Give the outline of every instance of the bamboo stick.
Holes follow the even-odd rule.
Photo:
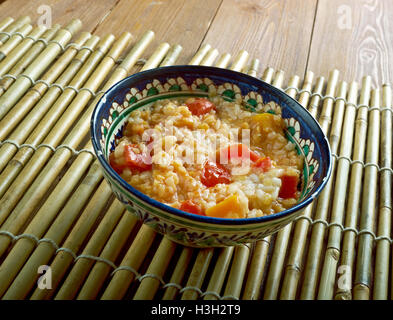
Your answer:
[[[24,142],[25,136],[33,130],[25,143],[33,145],[39,144],[53,127],[60,116],[62,116],[60,123],[63,123],[64,119],[63,111],[68,105],[76,94],[76,91],[71,88],[77,89],[81,86],[101,59],[113,41],[113,36],[107,36],[101,41],[98,50],[94,52],[89,56],[89,51],[84,50],[79,53],[74,64],[75,68],[71,68],[72,75],[77,72],[70,84],[70,88],[65,89],[61,95],[52,106],[53,101],[60,93],[60,89],[53,86],[48,94],[52,93],[56,96],[49,99],[45,99],[40,101],[32,114],[28,116],[25,120],[29,122],[24,128],[18,127],[18,134],[11,137],[18,143]],[[24,164],[29,160],[33,153],[32,148],[23,147],[19,151],[0,176],[0,195],[4,194],[16,175],[21,171]],[[5,152],[0,157],[0,165],[3,166],[2,162],[3,158],[8,157],[3,161],[4,165],[10,157],[17,151],[16,147],[10,144],[6,144],[1,150]],[[53,143],[54,137],[58,143],[64,134],[62,131],[54,131],[55,135],[48,143]],[[28,178],[29,174],[34,173],[30,180],[32,180],[38,172],[27,170],[28,174],[24,176],[22,181]],[[4,211],[3,216],[0,217],[0,222],[3,222],[6,217],[8,211]],[[88,56],[89,58],[78,72],[78,69]],[[40,119],[38,118],[45,114],[37,126],[35,123]],[[95,35],[90,41],[96,42]],[[70,80],[65,78],[65,84]],[[45,112],[49,108],[49,112]],[[23,121],[21,125],[25,125]],[[19,185],[16,182],[15,186]]]
[[[0,31],[2,31],[14,21],[15,20],[11,17],[7,17],[3,19],[0,23]]]
[[[127,76],[127,72],[125,66],[132,64],[133,66],[136,62],[138,60],[134,58],[138,56],[143,52],[145,48],[151,41],[155,34],[151,31],[147,31],[142,37],[136,46],[135,46],[127,57],[114,71],[109,79],[101,89],[102,93],[106,91],[114,84],[122,79]],[[72,130],[63,141],[64,144],[75,147],[78,146],[84,136],[89,132],[91,115],[96,105],[100,99],[103,93],[98,94],[79,120],[75,125]],[[110,53],[109,56],[114,56],[116,52]],[[102,74],[98,72],[97,73],[96,78]],[[89,80],[86,85],[89,86]],[[94,79],[91,80],[94,82]]]
[[[95,223],[101,212],[108,202],[112,194],[111,189],[105,181],[102,181],[93,197],[92,197],[80,216],[72,230],[68,235],[62,246],[75,253],[78,253],[82,245]],[[50,265],[53,276],[52,283],[52,290],[42,290],[38,288],[33,293],[32,299],[50,299],[54,294],[56,289],[59,285],[69,268],[74,261],[74,256],[66,251],[59,251]]]
[[[264,295],[264,299],[268,300],[272,300],[277,298],[278,291],[283,268],[284,261],[287,249],[289,239],[292,228],[292,224],[289,224],[279,231],[276,236],[276,239],[269,270],[268,272]],[[293,98],[295,98],[297,93],[297,89],[299,85],[299,80],[300,80],[298,76],[292,76],[289,83],[289,88],[286,93]],[[283,72],[278,70],[274,83],[273,81],[273,85],[281,89],[283,81]]]
[[[284,72],[280,70],[278,70],[275,74],[275,76],[272,84],[276,87],[278,88],[282,88],[283,83],[284,79]],[[291,78],[289,86],[293,87],[297,87],[298,86],[299,78],[296,76]],[[264,79],[266,82],[266,78],[270,78],[270,74],[273,74],[273,69],[269,68],[271,69],[266,69],[264,75]],[[256,253],[256,256],[261,256],[261,252],[263,256],[267,256],[263,254],[263,250],[264,248],[260,246],[257,246],[258,250]],[[261,275],[259,272],[255,273],[255,272],[256,271],[252,272],[252,277],[256,277],[255,276],[259,277]],[[248,286],[245,290],[248,292],[253,291],[257,288],[250,288],[250,286]],[[293,96],[296,94],[296,90],[292,89],[288,93]],[[255,259],[252,259],[252,266],[255,267],[256,265]],[[269,237],[263,241],[265,243],[271,241]],[[235,293],[235,294],[239,295],[241,291]],[[259,261],[260,263],[264,264],[264,261]],[[246,252],[244,252],[243,255],[246,255]],[[244,268],[247,266],[245,265],[242,267]],[[270,287],[271,282],[270,284],[269,282],[269,287]],[[262,253],[261,251],[258,251],[262,249]],[[267,292],[271,290],[269,288],[268,291]]]
[[[243,299],[257,299],[259,296],[261,282],[262,282],[264,267],[266,263],[267,255],[271,239],[271,236],[268,236],[255,244],[250,263],[250,268],[246,282],[246,286],[243,295]],[[274,69],[269,67],[264,70],[261,80],[269,84],[273,81]]]
[[[202,45],[193,57],[189,63],[189,65],[199,65],[204,57],[208,52],[211,48],[212,47],[208,44],[203,44],[205,45]]]
[[[245,287],[242,298],[244,300],[257,300],[260,294],[261,284],[267,260],[267,256],[271,237],[269,236],[262,240],[255,243],[254,249],[251,256],[250,260],[250,264],[245,285]]]
[[[240,246],[236,246],[234,250],[234,254],[231,269],[229,274],[227,283],[225,288],[224,295],[225,299],[231,299],[229,300],[238,299],[240,295],[243,283],[243,279],[245,275],[248,263],[248,260],[250,252],[250,248],[244,244]]]
[[[353,292],[355,300],[364,300],[370,298],[370,292],[372,284],[371,279],[372,257],[374,240],[372,235],[368,233],[360,233],[358,240],[358,253],[356,263],[356,269]],[[364,171],[364,186],[362,196],[362,201],[360,221],[359,227],[361,231],[365,231],[374,232],[375,226],[376,204],[376,199],[378,175],[378,170],[376,166],[365,166]],[[369,122],[367,136],[366,163],[378,165],[379,156],[380,124],[380,94],[379,88],[371,91],[371,98],[370,107],[375,109],[369,111]]]
[[[259,69],[260,61],[259,59],[253,59],[247,70],[247,74],[253,76],[253,77],[257,77],[258,69]]]
[[[274,76],[274,78],[272,84],[274,86],[277,88],[281,89],[283,85],[284,79],[284,72],[281,70],[277,70]],[[298,79],[297,80],[298,82]]]
[[[183,250],[180,258],[173,274],[171,278],[170,283],[175,283],[180,285],[185,273],[186,267],[185,263],[188,262],[191,257],[193,250],[186,247]],[[180,288],[174,287],[168,287],[164,294],[164,299],[169,299],[177,294]],[[221,60],[217,61],[216,67],[226,68],[230,60],[226,58]],[[205,65],[210,65],[213,63],[214,59],[204,57],[201,63],[204,61]],[[210,282],[210,287],[215,285],[214,280],[218,277],[213,277]],[[220,267],[219,274],[221,275],[225,275]],[[199,270],[194,268],[194,272],[198,274]],[[221,57],[228,57],[228,54],[225,54]],[[211,249],[212,252],[209,254],[213,254],[213,250],[213,249]],[[191,276],[198,279],[195,275]],[[219,260],[220,262],[221,257],[220,255]],[[221,283],[222,286],[223,279]],[[191,287],[193,284],[191,282]],[[191,295],[194,297],[196,295]]]
[[[55,299],[70,299],[74,297],[81,285],[80,280],[85,277],[92,265],[92,262],[88,260],[83,260],[77,262],[73,269],[58,293]],[[104,245],[110,234],[107,234],[109,228],[108,225],[104,218],[94,235],[90,240],[82,254],[89,255],[98,255]],[[145,64],[144,69],[156,67],[159,62],[162,61],[170,46],[166,43],[159,46]],[[120,218],[121,209],[123,206],[116,200],[114,205]],[[115,217],[114,213],[109,213],[104,217]],[[109,195],[111,192],[108,185]],[[116,222],[112,222],[117,224],[117,219]],[[102,197],[102,194],[98,195]],[[113,224],[112,228],[114,228]]]
[[[173,65],[178,58],[183,48],[179,45],[177,44],[173,46],[172,46],[168,53],[167,54],[164,60],[161,64],[160,67],[169,66]]]
[[[105,215],[87,244],[83,250],[82,255],[94,256],[98,256],[123,214],[124,210],[123,204],[117,200],[115,200]],[[87,259],[79,259],[74,265],[55,297],[56,300],[73,299],[82,285],[95,260]],[[138,219],[134,218],[134,225],[131,225],[131,230],[135,225]],[[98,197],[103,195],[95,193]],[[111,191],[108,185],[109,195]]]
[[[219,53],[217,49],[213,48],[209,50],[209,51],[206,55],[202,60],[200,64],[200,65],[204,66],[208,66],[212,65],[218,56]]]
[[[133,48],[129,54],[123,62],[117,69],[121,69],[116,72],[116,71],[108,81],[106,85],[109,85],[111,81],[116,81],[118,77],[124,76],[124,73],[128,71],[135,63],[142,52],[144,47],[151,41],[153,35],[152,32],[148,32],[137,45]],[[55,268],[60,270],[60,272],[64,272],[66,267],[67,262],[61,264],[62,259],[57,259],[58,264]],[[115,51],[111,49],[113,61],[116,59],[116,55],[121,54],[117,48]],[[35,296],[36,298],[41,296],[39,292]]]
[[[270,67],[269,67],[264,70],[261,80],[266,82],[270,84],[272,81],[274,74],[274,69]]]
[[[138,270],[144,259],[156,235],[155,231],[146,225],[142,225],[137,235],[122,261],[120,265],[120,269],[116,271],[102,296],[101,299],[106,300],[117,300],[122,298],[125,294],[129,286],[135,278],[135,273],[130,270]]]
[[[154,295],[158,288],[159,283],[156,278],[143,279],[136,293],[134,299],[146,298],[146,295],[150,296]],[[175,246],[176,245],[164,238],[160,246],[161,250],[165,252],[172,252]],[[167,266],[172,255],[159,255],[157,259],[163,266]],[[159,276],[162,276],[165,271],[166,267],[160,270]],[[155,268],[153,262],[148,269],[150,270]],[[195,56],[191,61],[196,61]],[[104,295],[104,300],[108,297]],[[200,52],[195,55],[200,55]]]
[[[150,296],[154,296],[154,295],[158,288],[159,284],[155,278],[149,278],[143,280],[136,293],[134,299],[142,299],[146,298],[146,295]],[[167,252],[171,252],[174,250],[175,244],[165,238],[164,238],[160,246],[161,250]],[[160,262],[163,266],[168,266],[169,260],[172,257],[167,255],[161,255],[156,259],[165,259]],[[162,276],[165,271],[166,267],[160,270],[159,276]],[[152,263],[148,268],[155,268]],[[201,54],[199,50],[196,55],[197,57]],[[196,61],[195,57],[190,61]]]
[[[62,113],[75,96],[76,92],[72,87],[78,89],[86,80],[90,74],[96,67],[113,42],[114,37],[111,35],[103,38],[99,45],[98,49],[90,56],[86,63],[78,72],[71,82],[69,88],[65,90],[39,124],[33,131],[25,142],[29,144],[35,145],[42,142],[56,147],[68,129],[72,124],[73,119],[80,113],[84,105],[79,106],[76,102],[69,106],[66,113]],[[42,166],[43,162],[47,160],[51,153],[46,147],[45,150],[40,149],[34,156],[33,161],[28,162],[33,153],[32,148],[24,147],[19,150],[17,154],[6,169],[1,175],[0,194],[4,194],[5,191],[12,182],[14,177],[22,170],[23,175],[19,175],[10,188],[4,196],[8,201],[0,200],[0,206],[1,210],[0,219],[0,226],[4,221],[27,187],[36,176]],[[7,152],[14,154],[17,149],[11,145],[7,145]],[[27,163],[27,169],[21,167]],[[8,154],[3,155],[9,159]]]
[[[147,270],[145,275],[153,275],[140,279],[140,284],[133,298],[135,300],[152,300],[160,284],[160,281],[164,275],[164,274],[173,255],[176,247],[176,244],[164,236],[164,237],[159,246]]]
[[[45,32],[46,28],[43,26],[36,26],[29,35],[29,37],[24,39],[0,62],[0,76],[2,76],[14,66],[17,61],[23,56],[41,35]]]
[[[91,95],[90,91],[96,90],[100,82],[104,80],[105,76],[110,70],[121,51],[128,43],[130,36],[128,33],[124,33],[112,48],[108,54],[101,63],[99,67],[94,72],[85,85],[89,90],[79,92],[77,97],[70,106],[67,111],[68,115],[67,120],[71,123],[70,118],[75,115],[73,109],[74,106],[80,110],[87,104]],[[152,38],[153,32],[147,32],[138,44],[132,50],[123,62],[115,70],[112,75],[106,83],[103,89],[105,91],[127,74],[128,66],[133,66],[137,60],[136,56],[140,55]],[[100,92],[91,104],[65,139],[63,143],[68,146],[76,148],[87,132],[89,127],[91,112],[102,95]],[[59,149],[51,159],[50,165],[46,166],[47,172],[41,176],[45,179],[53,179],[57,174],[58,169],[62,168],[71,155],[69,149]],[[56,135],[59,130],[51,130]],[[50,151],[47,148],[46,152]]]
[[[237,297],[240,295],[241,285],[246,270],[250,249],[248,245],[235,247],[235,254],[225,291],[225,296],[232,296]],[[217,294],[221,291],[226,271],[229,266],[228,264],[232,255],[233,249],[229,249],[221,251],[221,257],[220,255],[215,269],[220,275],[219,277],[216,273],[209,283],[207,292],[213,292]],[[250,67],[247,72],[256,75],[259,61],[257,60],[253,60]],[[240,68],[244,69],[244,62],[233,68],[240,70]],[[214,295],[211,294],[205,297],[205,299],[218,298]],[[225,272],[222,272],[223,264]]]
[[[362,80],[362,85],[357,114],[355,122],[355,132],[354,145],[352,155],[353,161],[351,168],[351,174],[350,178],[347,205],[345,216],[345,228],[350,228],[344,234],[342,243],[343,248],[341,257],[340,266],[345,266],[348,270],[350,276],[352,275],[355,253],[356,237],[356,233],[352,231],[357,227],[359,213],[360,197],[362,187],[363,173],[363,167],[362,163],[364,159],[365,148],[366,144],[368,108],[370,98],[371,86],[371,77],[366,76]],[[352,286],[339,286],[336,290],[335,299],[347,300],[352,298]]]
[[[162,300],[173,300],[177,296],[186,272],[191,260],[193,252],[193,249],[189,247],[184,247],[181,253],[176,266],[170,279],[168,284],[174,284],[174,286],[168,286],[165,291]]]
[[[348,103],[345,107],[345,115],[343,115],[344,109],[344,100],[337,100],[335,107],[336,111],[334,117],[330,135],[330,139],[333,145],[337,145],[341,141],[339,156],[344,158],[339,159],[337,163],[337,171],[333,197],[333,202],[332,206],[330,223],[334,224],[329,230],[328,239],[321,276],[318,294],[318,299],[323,300],[333,299],[335,281],[337,272],[337,265],[341,252],[340,244],[341,242],[341,230],[340,226],[343,222],[345,209],[345,197],[347,193],[347,185],[350,167],[350,162],[346,159],[350,159],[352,154],[353,137],[356,111],[357,94],[358,88],[357,83],[352,82],[350,86],[347,99],[345,96],[344,88],[342,83],[337,96],[348,101]],[[343,128],[341,133],[341,123]]]
[[[307,219],[301,219],[295,222],[294,232],[292,237],[293,241],[289,252],[288,261],[285,270],[284,278],[281,292],[280,299],[291,300],[295,299],[299,280],[302,269],[302,259],[307,240],[308,229],[310,224]],[[308,110],[314,118],[316,118],[321,99],[324,81],[323,77],[318,78],[314,91],[315,95],[311,97],[311,89],[313,76],[314,76],[312,72],[307,72],[303,85],[303,93],[300,94],[298,102],[306,108],[308,105]],[[312,203],[303,210],[302,215],[308,218],[311,218],[313,210],[313,203]]]
[[[30,79],[35,81],[42,73],[53,61],[60,52],[61,50],[61,46],[64,46],[80,28],[81,24],[80,20],[74,19],[65,28],[58,31],[53,41],[44,50],[29,66],[24,72],[22,77],[18,78],[8,90],[0,98],[0,120],[8,112],[32,84]]]
[[[140,70],[143,71],[148,70],[155,67],[159,65],[164,58],[170,48],[170,45],[167,43],[163,43],[158,46],[158,47],[144,65],[142,69]]]
[[[389,265],[390,245],[389,238],[391,234],[392,197],[392,173],[388,170],[380,171],[380,189],[378,223],[378,237],[385,237],[377,242],[376,247],[375,272],[373,300],[384,300],[388,299],[389,281]],[[387,109],[382,109],[381,114],[381,123],[380,168],[392,168],[392,112],[392,91],[389,84],[384,84],[382,91],[382,107]]]
[[[48,99],[43,97],[44,93],[49,89],[48,85],[51,85],[65,70],[79,51],[74,47],[70,47],[62,54],[43,76],[40,80],[46,82],[44,83],[40,82],[32,87],[18,102],[15,106],[0,122],[0,139],[2,139],[8,135],[24,117],[24,125],[19,127],[20,129],[15,130],[19,135],[21,130],[27,132],[26,124],[31,126],[35,126],[35,122],[27,122],[25,116],[38,101]],[[92,36],[87,32],[82,32],[75,42],[76,46],[82,46]],[[87,47],[90,47],[98,41],[98,37],[93,37],[92,41],[87,43]],[[57,87],[53,87],[57,89],[56,93],[61,89]],[[58,80],[57,84],[62,85]],[[0,172],[2,168],[0,165]],[[61,81],[63,79],[57,79]]]
[[[29,16],[23,16],[8,24],[9,20],[5,23],[7,23],[7,26],[1,31],[8,33],[12,33],[16,31],[20,28],[25,24],[27,24],[31,23],[31,20]],[[0,45],[2,45],[10,38],[9,36],[5,34],[1,34],[0,37]]]
[[[100,256],[100,258],[110,261],[115,261],[120,253],[120,251],[126,243],[129,236],[134,227],[135,223],[136,217],[131,214],[127,211],[125,211],[122,218],[105,246]],[[111,266],[106,263],[98,260],[90,272],[79,293],[77,299],[79,300],[96,299],[102,287],[112,268]]]
[[[223,54],[222,54],[216,63],[215,66],[221,68],[225,68],[229,63],[231,56],[229,53],[225,53]]]
[[[214,250],[212,247],[208,249],[204,249],[199,251],[195,264],[187,282],[186,287],[195,288],[201,289],[200,288],[202,284]],[[231,65],[230,69],[236,71],[241,71],[246,63],[248,55],[246,52],[241,52],[235,59]],[[189,300],[198,298],[198,293],[193,289],[184,291],[181,300]],[[205,62],[207,65],[207,62],[211,63],[214,61],[209,58]]]
[[[239,73],[247,62],[249,55],[247,51],[243,50],[241,50],[235,58],[230,68],[229,69],[233,71],[239,71]]]
[[[28,191],[10,216],[6,220],[2,227],[12,232],[16,232],[28,217],[30,212],[34,208],[34,204],[38,204],[43,195],[56,177],[60,172],[70,156],[70,150],[69,153],[55,152],[55,153]],[[122,48],[126,47],[130,38],[130,34],[126,33],[117,41],[117,46],[115,45],[107,55],[111,55],[111,60],[107,60],[109,64],[113,63],[121,52],[118,47]],[[60,203],[66,199],[68,195],[72,190],[71,189],[67,192],[63,191],[55,195],[56,203]],[[92,155],[87,153],[80,157],[79,157],[83,162],[91,161]],[[1,248],[5,248],[8,246],[7,241],[0,242]],[[41,152],[40,155],[45,154],[48,158],[50,155],[50,149],[47,149],[46,153]],[[75,179],[79,179],[80,176],[71,172],[71,176],[75,177]],[[92,150],[91,144],[90,143],[84,148]],[[68,185],[70,186],[77,182],[69,182]],[[105,78],[105,72],[102,76],[101,81]],[[44,148],[40,148],[35,155],[36,155]],[[100,81],[100,78],[96,77],[97,81]],[[36,161],[32,162],[35,166]],[[90,89],[95,90],[95,87]],[[96,72],[91,75],[94,76]],[[107,70],[111,70],[108,67]]]
[[[71,155],[71,150],[65,149],[69,152],[60,152],[63,150],[59,148],[54,154],[46,165],[44,169],[40,172],[38,177],[30,187],[16,207],[13,212],[7,219],[2,227],[8,229],[8,228],[17,229],[19,225],[19,222],[23,222],[27,217],[36,204],[38,204],[43,195],[69,159]],[[124,33],[119,39],[109,52],[106,58],[102,61],[100,65],[93,73],[87,83],[86,87],[93,91],[95,91],[101,81],[105,80],[105,75],[109,72],[115,60],[120,53],[120,49],[126,47],[130,38],[130,34]],[[60,128],[65,125],[65,122],[70,121],[69,125],[73,124],[69,119],[76,116],[73,107],[78,107],[80,112],[89,100],[90,92],[85,91],[81,91],[67,110],[62,116],[67,115],[67,118],[62,122],[58,122],[44,141],[44,142],[55,146],[50,139],[54,136],[57,136],[60,131],[56,126],[60,125]],[[44,161],[49,158],[52,153],[50,148],[45,147],[37,150],[27,166],[23,169],[29,171],[31,166],[40,168],[45,164]],[[11,189],[11,194],[17,196],[12,191],[15,188],[19,190],[17,179],[7,192],[8,193]],[[14,204],[9,201],[3,204],[7,209]],[[33,171],[37,175],[40,170],[37,169]],[[68,145],[74,148],[78,146]],[[0,207],[3,203],[0,200]],[[19,196],[23,194],[17,192]]]
[[[181,300],[196,300],[199,296],[195,288],[200,289],[202,286],[204,280],[211,260],[213,256],[214,250],[213,248],[205,248],[199,250],[197,257],[192,270],[185,287],[188,290],[184,290],[181,297]]]
[[[102,173],[99,169],[98,163],[93,163],[90,168],[89,171],[64,207],[46,232],[44,238],[50,239],[59,246],[67,235],[69,230],[74,223],[89,198],[103,178]],[[17,290],[19,297],[24,297],[33,287],[36,283],[37,277],[37,270],[40,265],[48,264],[57,249],[49,242],[40,242],[34,250],[13,282],[18,285],[13,285],[15,290]],[[23,246],[21,252],[22,256],[20,258],[22,262],[14,264],[15,268],[23,264],[23,254],[27,256],[30,254],[27,243],[22,245],[19,241],[16,246]],[[13,252],[17,253],[17,249],[13,249]],[[5,263],[1,268],[5,268]],[[12,267],[12,262],[9,266]],[[12,259],[8,257],[6,259]]]
[[[325,225],[319,223],[312,226],[312,231],[309,250],[306,263],[304,280],[301,292],[301,299],[313,299],[315,293],[319,268],[321,251],[322,251],[323,239],[325,232]],[[325,187],[318,198],[317,203],[315,219],[326,221],[328,213],[330,199],[330,195],[335,171],[335,158],[332,158],[332,178],[330,178]],[[333,105],[333,99],[325,99],[323,105],[322,112],[319,121],[322,129],[325,134],[327,134],[330,124]],[[326,91],[326,96],[334,96],[338,79],[339,71],[335,70],[330,73]]]
[[[217,300],[221,292],[233,254],[234,249],[233,245],[232,246],[219,249],[218,258],[213,272],[211,276],[204,296],[204,300]]]
[[[196,260],[189,276],[185,287],[188,290],[183,290],[183,293],[181,297],[182,300],[196,300],[199,296],[196,288],[200,290],[201,287],[205,278],[206,274],[208,268],[214,252],[214,248],[205,248],[199,250]]]
[[[58,193],[69,194],[74,190],[73,185],[79,181],[79,177],[86,171],[90,163],[84,159],[89,157],[87,153],[82,155],[71,165],[70,169],[59,182],[51,194],[43,204],[40,209],[26,228],[25,233],[34,235],[39,239],[50,226],[54,219],[57,212],[61,209],[64,204],[65,200],[59,201]],[[29,239],[22,238],[16,243],[0,268],[0,297],[5,292],[6,288],[12,280],[27,259],[30,253],[34,250],[35,244]],[[22,298],[28,293],[23,291],[24,287],[22,283],[15,281],[4,296],[3,299],[17,299]],[[99,189],[103,192],[99,198],[100,201],[98,207],[105,205],[111,194],[110,190],[107,190]],[[77,246],[75,243],[80,235],[74,235],[72,245]],[[58,282],[61,276],[57,275]],[[90,217],[94,216],[89,211]],[[85,210],[92,209],[89,206]],[[69,249],[76,251],[73,247]],[[68,247],[67,242],[64,246]],[[79,233],[83,231],[78,229]],[[92,203],[96,199],[92,199]],[[74,234],[70,234],[69,238]]]
[[[0,47],[0,61],[4,59],[23,39],[24,37],[28,35],[33,28],[30,24],[24,24],[18,31],[18,33],[12,35],[7,42]]]
[[[25,71],[28,67],[40,54],[45,48],[45,43],[51,40],[56,34],[60,30],[60,25],[56,24],[50,29],[46,30],[42,36],[40,41],[36,41],[28,50],[16,64],[9,70],[9,74],[15,77],[20,76],[21,73]],[[8,77],[0,81],[0,97],[14,82],[14,78]],[[8,57],[1,62],[7,62]],[[7,69],[11,66],[7,65]]]
[[[231,290],[237,290],[237,283],[240,278],[237,278],[233,276],[239,273],[239,271],[244,273],[247,265],[247,261],[249,252],[249,248],[244,246],[240,246],[242,247],[236,250],[236,255],[237,259],[234,265],[233,270],[237,270],[235,273],[231,271],[232,277],[228,278],[230,283],[227,286],[228,293],[233,291]],[[190,277],[187,287],[195,287],[200,288],[203,281],[204,273],[200,272],[199,268],[194,267],[193,272]],[[239,55],[232,64],[232,70],[239,71],[243,69],[246,62],[244,55]],[[218,283],[210,282],[208,291],[212,290],[216,291],[220,291],[223,283],[223,278],[219,277],[220,278],[215,277],[214,280],[218,280]],[[224,256],[219,258],[220,265],[218,263],[216,267],[220,268],[221,274],[223,277],[225,273],[222,273],[221,264],[222,258],[225,262],[232,254],[232,249],[227,251],[223,251]],[[197,298],[197,293],[191,289],[190,291],[183,293],[182,299],[186,300],[195,299]],[[213,254],[213,250],[211,249],[207,252],[200,252],[200,254]],[[214,61],[211,58],[210,61]],[[201,270],[204,270],[203,266]],[[201,274],[203,277],[201,278]]]

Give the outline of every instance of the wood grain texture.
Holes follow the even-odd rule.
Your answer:
[[[355,80],[360,81],[365,74],[372,77],[374,86],[392,82],[393,62],[393,2],[389,0],[348,0],[344,2],[340,0],[319,0],[309,57],[308,69],[320,75],[327,75],[329,70],[336,68],[341,71],[341,77],[347,81]]]
[[[99,23],[118,2],[120,0],[102,0],[98,1],[84,0],[36,0],[32,1],[20,0],[7,0],[0,4],[0,20],[11,15],[14,19],[24,15],[30,16],[33,25],[37,24],[42,13],[38,12],[39,7],[43,5],[50,6],[52,17],[52,24],[57,24],[65,25],[72,19],[77,18],[82,21],[83,25],[81,30],[92,32]],[[109,29],[106,34],[110,32]]]
[[[144,1],[126,0],[121,0],[106,18],[98,27],[95,33],[99,35],[105,33],[109,30],[115,34],[119,34],[124,31],[129,31],[136,37],[138,37],[147,30],[153,30],[156,35],[155,40],[145,54],[149,55],[152,51],[159,43],[166,42],[172,44],[179,44],[184,48],[176,64],[188,63],[198,48],[204,37],[221,3],[221,0],[174,0],[158,1],[148,0]]]
[[[234,0],[224,0],[206,36],[204,43],[208,43],[217,48],[220,52],[224,51],[234,54],[243,49],[247,51],[251,57],[258,58],[263,68],[268,66],[285,71],[287,75],[297,74],[303,76],[306,65],[316,5],[316,0]]]

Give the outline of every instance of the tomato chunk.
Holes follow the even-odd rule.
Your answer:
[[[109,161],[110,165],[117,173],[121,174],[122,172],[126,167],[124,163],[120,163],[117,161],[116,160],[114,152],[112,152],[109,156]]]
[[[254,162],[258,160],[260,157],[258,154],[249,149],[246,145],[240,143],[238,144],[234,144],[224,148],[220,149],[218,153],[217,154],[218,162],[222,164],[227,163],[232,159],[236,158],[249,159]]]
[[[128,168],[132,171],[136,171],[140,172],[149,170],[152,168],[151,159],[151,155],[144,153],[138,153],[133,150],[139,146],[135,145],[129,144],[124,146],[123,159],[119,160],[115,158],[114,152],[110,153],[109,160],[110,164],[115,171],[120,174],[122,173],[124,169]]]
[[[124,155],[127,168],[128,167],[131,169],[135,169],[138,171],[143,171],[150,170],[152,167],[151,160],[150,156],[144,153],[137,153],[132,149],[138,147],[134,145],[127,145],[125,146]]]
[[[272,163],[270,158],[268,157],[261,157],[254,163],[254,167],[256,167],[262,169],[263,172],[267,172],[272,166]]]
[[[279,197],[284,198],[282,199],[294,198],[296,197],[297,187],[299,181],[298,176],[292,175],[284,175],[280,177],[280,178],[282,182],[281,188],[279,193]]]
[[[218,184],[221,183],[227,184],[231,182],[231,175],[229,171],[223,166],[221,164],[217,163],[207,160],[204,164],[200,178],[201,178],[201,182],[206,186],[209,187],[213,187]]]
[[[186,100],[186,105],[193,115],[199,116],[205,114],[209,112],[213,109],[216,109],[215,105],[212,102],[205,98],[190,98]]]
[[[183,202],[182,201],[180,208],[180,210],[195,214],[200,215],[204,215],[203,211],[200,205],[195,202],[196,201],[191,200],[187,200]]]

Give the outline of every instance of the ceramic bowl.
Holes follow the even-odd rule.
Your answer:
[[[92,143],[105,177],[117,198],[125,205],[128,210],[159,233],[164,234],[175,242],[194,247],[228,246],[257,241],[276,232],[299,216],[304,208],[316,198],[326,184],[331,172],[331,156],[329,144],[318,123],[303,106],[280,90],[258,79],[245,74],[215,67],[189,66],[174,66],[154,69],[135,74],[117,83],[104,94],[95,108],[91,121],[91,131]],[[286,136],[295,146],[298,153],[304,155],[304,169],[302,175],[302,187],[300,199],[295,206],[276,214],[256,218],[240,219],[227,219],[196,215],[173,208],[151,198],[132,187],[115,172],[108,163],[108,155],[114,150],[117,140],[122,136],[122,132],[130,112],[160,99],[176,98],[182,96],[207,96],[212,93],[220,95],[227,100],[241,101],[247,109],[255,112],[256,109],[266,112],[276,113],[280,110],[287,127]]]

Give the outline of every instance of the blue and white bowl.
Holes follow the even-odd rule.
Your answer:
[[[295,219],[307,205],[315,199],[324,187],[331,173],[331,156],[329,144],[319,125],[304,107],[280,90],[258,79],[245,74],[215,67],[189,66],[174,66],[154,69],[135,74],[117,83],[102,96],[93,113],[91,121],[91,135],[94,149],[107,180],[116,196],[131,213],[158,232],[183,245],[198,247],[227,246],[256,241],[274,233]],[[155,200],[142,193],[127,183],[110,167],[108,159],[110,152],[114,150],[117,140],[121,137],[124,126],[131,111],[160,99],[176,98],[182,96],[208,96],[210,93],[218,94],[228,100],[241,101],[248,110],[276,113],[279,109],[287,126],[286,135],[288,140],[295,144],[297,152],[304,156],[304,165],[301,195],[296,205],[284,211],[271,215],[256,218],[240,219],[227,219],[196,215],[173,208]]]

